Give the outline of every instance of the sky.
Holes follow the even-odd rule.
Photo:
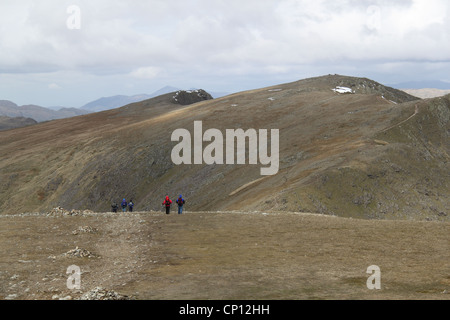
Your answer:
[[[116,95],[149,94],[167,85],[182,89],[201,88],[211,92],[235,92],[275,85],[321,75],[334,74],[366,77],[385,84],[427,80],[450,81],[450,1],[444,0],[186,0],[0,0],[0,100],[10,100],[19,105],[35,104],[47,107],[57,106],[78,107],[98,98]]]

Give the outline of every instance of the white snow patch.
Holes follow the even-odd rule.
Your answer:
[[[354,93],[352,89],[347,87],[344,87],[338,86],[334,89],[331,89],[335,92],[342,94],[349,93],[353,94]]]

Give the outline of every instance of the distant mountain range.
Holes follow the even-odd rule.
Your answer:
[[[407,82],[400,83],[393,85],[388,85],[390,86],[403,91],[409,94],[423,99],[439,97],[446,95],[450,93],[450,83],[442,81],[413,81]]]
[[[14,102],[7,100],[0,100],[0,111],[1,123],[0,130],[4,130],[24,126],[31,125],[35,123],[78,116],[122,107],[132,103],[140,102],[170,93],[181,90],[171,86],[166,86],[150,94],[141,94],[129,96],[125,95],[118,95],[107,97],[103,97],[94,101],[90,102],[79,108],[51,107],[44,107],[36,105],[29,105],[19,106]],[[225,92],[214,92],[210,94],[213,98],[217,98],[230,94]]]
[[[7,100],[0,100],[0,116],[4,117],[3,122],[8,122],[7,118],[29,118],[34,120],[37,122],[42,122],[51,120],[67,118],[76,116],[118,108],[129,104],[143,101],[162,95],[181,90],[171,86],[166,86],[150,94],[141,94],[129,96],[125,95],[118,95],[107,97],[103,97],[94,101],[90,102],[79,108],[51,107],[44,107],[36,105],[29,105],[19,106],[14,102]],[[24,122],[23,119],[19,119],[10,126],[15,127],[22,123],[27,125],[32,124],[30,121]],[[210,93],[213,99],[230,94],[223,92]]]
[[[391,84],[387,86],[389,86],[398,89],[431,89],[450,90],[450,83],[448,82],[431,80],[429,81],[413,81],[400,83],[396,84]]]
[[[424,99],[432,98],[441,97],[445,95],[450,94],[450,90],[436,89],[431,88],[427,89],[428,88],[424,89],[403,89],[403,91],[411,95]]]
[[[40,122],[51,120],[67,118],[85,114],[89,113],[89,111],[84,110],[76,108],[63,108],[63,107],[58,110],[43,107],[35,105],[29,105],[19,106],[13,102],[8,100],[0,100],[0,116],[8,117],[13,118],[19,117],[28,118],[34,119],[35,121]]]

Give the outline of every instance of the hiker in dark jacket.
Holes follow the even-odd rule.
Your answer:
[[[166,214],[170,214],[170,207],[172,203],[172,200],[170,200],[169,196],[166,196],[165,201],[164,199],[163,205],[165,206],[166,210]]]
[[[182,214],[183,210],[183,205],[185,204],[185,200],[181,197],[183,196],[181,194],[178,199],[177,198],[176,202],[178,205],[178,214]]]
[[[133,212],[133,210],[134,204],[132,200],[130,200],[129,204],[128,202],[129,211],[132,212]]]
[[[113,203],[111,207],[112,207],[112,212],[116,213],[118,208],[118,207],[117,203]]]

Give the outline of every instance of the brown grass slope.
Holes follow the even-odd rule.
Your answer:
[[[165,215],[160,212],[106,213],[87,213],[83,215],[68,216],[56,213],[35,215],[0,216],[0,299],[51,300],[69,296],[78,299],[96,287],[101,287],[138,300],[210,300],[304,300],[354,299],[359,300],[447,300],[450,287],[448,237],[449,222],[439,222],[350,219],[303,213],[191,212],[185,215]],[[67,289],[67,268],[72,265],[81,267],[81,291]],[[366,273],[367,268],[375,264],[381,268],[381,290],[368,290],[366,283],[370,275]],[[71,254],[76,247],[94,256],[90,258]]]
[[[38,125],[0,133],[0,209],[2,213],[49,210],[57,205],[68,208],[108,211],[112,202],[125,198],[134,200],[139,210],[158,210],[166,192],[174,197],[182,193],[187,200],[187,210],[242,210],[301,211],[362,218],[399,218],[447,220],[449,197],[449,96],[430,100],[419,100],[401,91],[386,87],[368,79],[331,75],[235,94],[186,106],[173,104],[173,93],[117,109]],[[203,129],[216,128],[225,133],[225,129],[280,129],[280,171],[276,176],[261,177],[259,165],[173,165],[170,152],[176,143],[170,141],[174,129],[185,128],[192,132],[195,120],[203,120]],[[351,87],[356,94],[339,94],[332,91],[337,86]]]

